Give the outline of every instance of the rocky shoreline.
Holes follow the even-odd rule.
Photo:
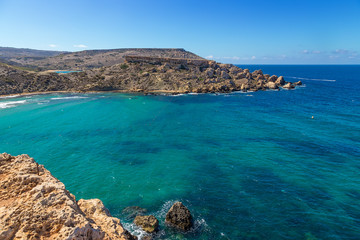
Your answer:
[[[66,189],[64,184],[54,177],[43,165],[39,165],[35,160],[27,155],[12,156],[4,152],[0,157],[0,239],[8,240],[15,239],[33,239],[84,240],[88,239],[97,240],[134,240],[138,239],[125,229],[118,218],[112,217],[109,211],[99,199],[78,200]],[[192,214],[181,202],[175,202],[166,215],[165,223],[170,227],[182,232],[189,231],[193,225]],[[137,226],[147,233],[142,239],[152,239],[152,234],[156,234],[159,229],[159,221],[152,215],[145,215],[146,210],[139,207],[129,207],[124,209]]]
[[[42,165],[40,165],[27,155],[20,155],[15,157],[5,153],[0,154],[0,179],[1,183],[0,192],[0,239],[8,240],[13,239],[57,239],[61,240],[68,239],[108,239],[135,240],[137,238],[124,229],[119,219],[112,217],[107,209],[99,199],[84,200],[85,199],[76,200],[74,195],[67,191],[63,183],[57,179]]]
[[[22,70],[6,64],[0,64],[0,95],[54,92],[98,92],[111,91],[120,92],[161,93],[174,94],[187,93],[226,93],[236,91],[249,91],[291,89],[302,84],[300,81],[294,83],[285,81],[284,77],[280,76],[265,74],[260,70],[251,72],[247,69],[243,69],[231,64],[223,64],[203,59],[183,59],[163,57],[129,56],[125,56],[125,62],[105,67],[90,69],[86,69],[80,72],[74,72],[65,74],[46,71],[44,72],[34,72]]]

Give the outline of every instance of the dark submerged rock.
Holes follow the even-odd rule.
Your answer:
[[[125,216],[126,220],[131,221],[137,216],[141,216],[146,214],[147,213],[147,209],[142,208],[138,206],[130,206],[123,209],[122,214]]]

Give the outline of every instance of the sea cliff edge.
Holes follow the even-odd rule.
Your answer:
[[[32,158],[27,155],[12,156],[4,152],[0,157],[0,239],[8,240],[13,239],[35,239],[82,240],[89,239],[98,240],[102,239],[107,240],[115,239],[126,240],[135,240],[137,238],[124,229],[119,219],[111,216],[108,210],[104,205],[101,200],[97,199],[83,200],[85,199],[76,200],[74,196],[66,189],[64,184],[54,177],[44,166],[39,164]]]

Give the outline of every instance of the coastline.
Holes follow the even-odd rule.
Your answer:
[[[26,96],[40,95],[57,94],[77,94],[98,93],[116,93],[135,94],[135,93],[139,94],[150,95],[165,94],[169,95],[188,94],[200,94],[197,92],[182,91],[170,90],[151,90],[151,91],[140,89],[139,89],[131,91],[127,90],[123,90],[95,91],[53,91],[35,92],[31,92],[10,94],[6,94],[0,95],[0,99],[11,98],[21,97]],[[224,93],[241,92],[245,93],[248,92],[254,92],[259,90],[257,90],[251,89],[253,90],[242,91],[242,90],[226,92]],[[278,91],[281,89],[266,89],[268,90],[263,90],[266,91]],[[201,92],[202,94],[213,93],[222,93],[220,92]]]
[[[128,93],[130,94],[135,93],[154,94],[183,94],[187,92],[172,91],[172,90],[165,91],[161,90],[147,91],[140,91],[142,90],[137,91],[117,90],[113,90],[111,91],[54,91],[36,92],[22,93],[12,94],[8,94],[0,95],[0,99],[7,98],[13,98],[27,96],[39,95],[58,94],[72,94],[70,93],[77,94],[96,93]]]

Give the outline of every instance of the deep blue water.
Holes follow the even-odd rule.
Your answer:
[[[158,239],[360,239],[360,66],[268,66],[239,66],[252,71],[261,68],[264,73],[284,75],[286,80],[293,81],[301,80],[304,85],[294,90],[223,94],[219,95],[211,94],[168,96],[151,96],[111,93],[85,94],[58,94],[0,99],[0,151],[15,155],[27,153],[51,171],[78,198],[100,198],[115,216],[121,218],[127,228],[137,234],[142,233],[126,220],[122,211],[125,207],[134,205],[146,208],[161,221]],[[184,234],[169,229],[163,224],[166,212],[174,201],[182,201],[191,211],[195,220],[195,227],[190,233]]]

